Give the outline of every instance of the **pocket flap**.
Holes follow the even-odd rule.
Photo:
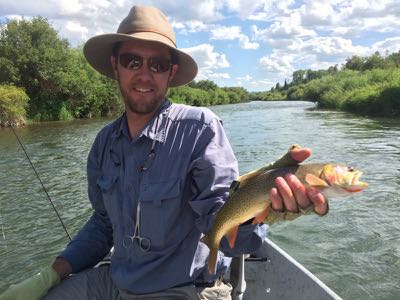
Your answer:
[[[140,190],[140,201],[147,202],[152,201],[156,202],[160,202],[163,200],[174,198],[178,196],[180,192],[180,179],[174,179],[168,181],[153,183],[146,183],[141,185]]]
[[[117,180],[118,178],[118,176],[114,175],[107,175],[103,174],[97,179],[96,184],[104,191],[106,191],[110,189]]]

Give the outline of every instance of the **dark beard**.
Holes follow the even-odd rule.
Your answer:
[[[120,92],[123,99],[125,105],[125,109],[128,110],[133,113],[142,115],[146,115],[152,113],[154,113],[158,109],[165,98],[166,96],[166,92],[162,97],[161,95],[157,97],[152,98],[150,102],[142,103],[144,102],[138,101],[137,100],[139,99],[132,99],[119,85]]]

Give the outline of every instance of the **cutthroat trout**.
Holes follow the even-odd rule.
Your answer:
[[[367,187],[367,183],[359,181],[362,172],[353,168],[338,164],[314,163],[316,164],[303,164],[264,171],[269,167],[265,167],[241,176],[236,182],[236,188],[232,185],[228,199],[218,212],[210,232],[202,238],[202,241],[207,244],[210,249],[210,253],[208,263],[208,270],[210,274],[214,274],[216,265],[217,255],[222,237],[226,235],[229,242],[230,247],[234,246],[239,225],[251,219],[269,207],[271,208],[271,201],[269,198],[268,191],[275,186],[274,181],[277,177],[290,173],[294,174],[306,186],[310,186],[318,189],[326,198],[350,195],[361,191]],[[299,216],[299,213],[295,214],[286,212],[282,213],[270,209],[269,213],[264,222],[270,224],[279,219],[295,219],[289,217],[290,214]],[[311,207],[308,211],[312,211]]]

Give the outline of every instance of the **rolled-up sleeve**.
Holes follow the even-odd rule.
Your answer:
[[[191,206],[198,215],[196,224],[201,232],[206,233],[210,230],[217,212],[222,206],[227,199],[231,182],[238,177],[238,170],[237,161],[220,121],[216,118],[211,121],[204,129],[201,133],[197,142],[191,173],[193,181],[193,192],[198,196],[190,202]],[[221,251],[228,256],[237,256],[246,253],[253,253],[260,247],[267,234],[267,225],[250,225],[239,226],[238,236],[234,248],[230,248],[228,241],[224,238],[221,243]]]
[[[96,183],[100,173],[101,152],[104,146],[104,142],[100,133],[96,138],[89,155],[87,165],[88,187],[88,193],[89,199],[94,210],[92,215],[88,221],[66,248],[59,256],[64,258],[71,264],[73,274],[87,268],[93,266],[103,259],[105,255],[109,252],[113,244],[112,226],[104,205],[101,191]]]

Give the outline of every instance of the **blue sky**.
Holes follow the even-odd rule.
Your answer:
[[[160,8],[169,18],[175,29],[178,46],[195,58],[199,66],[199,73],[195,80],[209,79],[221,86],[242,86],[251,91],[267,91],[278,82],[290,81],[293,71],[300,69],[325,69],[335,64],[342,65],[348,57],[355,55],[368,56],[376,51],[392,53],[400,51],[400,0],[327,0],[323,1],[271,0],[202,0],[198,1],[176,0],[131,1],[123,0],[0,0],[0,20],[19,18],[29,18],[39,15],[46,17],[59,32],[60,36],[67,38],[73,46],[82,44],[90,37],[97,34],[115,32],[119,23],[127,14],[132,5],[151,5]]]

